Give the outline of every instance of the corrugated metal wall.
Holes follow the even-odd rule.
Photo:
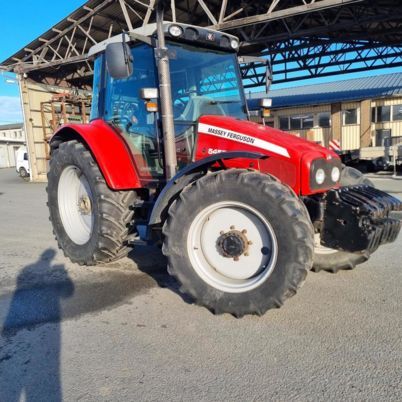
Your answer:
[[[398,120],[394,121],[378,123],[372,123],[372,137],[373,145],[379,145],[375,143],[375,134],[376,130],[385,129],[390,129],[392,137],[397,137],[402,136],[402,120]],[[372,107],[385,106],[392,106],[401,105],[402,109],[402,98],[396,98],[392,99],[386,99],[376,100],[372,102]],[[392,119],[392,109],[391,107],[391,121]]]
[[[6,168],[15,167],[16,165],[16,152],[18,149],[22,144],[8,144],[0,143],[0,168]]]
[[[360,148],[360,102],[351,102],[349,103],[342,103],[342,131],[341,144],[343,150],[356,149]],[[345,116],[344,112],[348,109],[356,109],[357,113],[357,124],[345,124]]]
[[[303,107],[287,109],[273,111],[274,127],[278,128],[280,127],[279,120],[280,117],[293,116],[297,116],[308,115],[313,114],[314,118],[313,128],[310,129],[290,130],[289,133],[299,136],[303,138],[308,138],[313,141],[318,142],[325,144],[325,139],[330,137],[330,128],[325,128],[319,127],[319,114],[325,112],[330,112],[330,105],[320,105],[322,106],[308,107]]]

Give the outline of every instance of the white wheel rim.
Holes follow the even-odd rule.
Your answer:
[[[82,245],[88,242],[91,237],[94,222],[93,203],[93,196],[88,182],[84,174],[82,174],[79,168],[71,165],[65,168],[62,172],[59,180],[58,189],[58,205],[60,217],[65,231],[72,241],[78,245]]]
[[[224,292],[241,293],[254,289],[266,281],[275,267],[278,250],[276,236],[270,224],[264,216],[256,210],[248,205],[238,202],[229,201],[216,203],[202,210],[195,218],[190,227],[187,240],[187,249],[190,260],[195,271],[202,280],[211,286]],[[222,233],[230,233],[234,231],[244,232],[249,244],[246,252],[240,255],[237,260],[223,255],[218,246]]]
[[[315,254],[324,255],[330,255],[338,252],[338,250],[330,248],[328,248],[322,245],[321,244],[320,234],[319,233],[315,233],[314,238],[314,250]]]

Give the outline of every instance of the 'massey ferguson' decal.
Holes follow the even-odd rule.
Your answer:
[[[288,152],[286,148],[277,145],[264,140],[240,133],[235,132],[226,130],[219,127],[208,125],[209,124],[200,123],[197,130],[201,133],[215,136],[231,140],[237,142],[247,144],[258,148],[263,149],[282,156],[286,157],[290,157]]]

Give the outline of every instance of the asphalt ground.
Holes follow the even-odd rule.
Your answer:
[[[270,311],[262,317],[249,316],[237,320],[229,315],[216,316],[179,295],[175,282],[167,275],[163,258],[157,249],[141,246],[127,258],[111,265],[87,268],[74,265],[64,258],[53,239],[46,206],[45,185],[27,183],[18,178],[13,170],[7,169],[0,172],[0,401],[104,401],[402,401],[402,308],[401,304],[402,254],[402,237],[377,251],[368,262],[354,270],[331,274],[325,272],[309,274],[303,288],[280,309]],[[402,181],[375,179],[378,186],[389,186],[402,199]]]

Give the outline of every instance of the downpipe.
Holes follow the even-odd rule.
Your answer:
[[[165,43],[165,38],[163,30],[163,21],[164,15],[163,2],[159,2],[156,9],[157,35],[157,40],[156,55],[158,67],[159,81],[159,86],[161,109],[163,140],[165,163],[165,171],[166,179],[169,180],[175,176],[177,169],[177,159],[175,141],[175,136],[173,112],[171,93],[171,87],[170,72],[168,52]]]

